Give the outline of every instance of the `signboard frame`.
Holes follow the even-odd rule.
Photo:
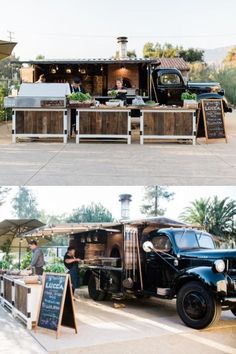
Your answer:
[[[209,140],[211,141],[213,140],[224,139],[227,144],[227,135],[225,125],[225,115],[223,105],[223,100],[221,99],[202,99],[199,106],[197,121],[197,127],[196,138],[203,137],[207,138],[206,139],[206,143],[208,144]],[[207,115],[205,109],[205,103],[208,102],[216,102],[216,101],[220,102],[221,108],[221,118],[223,127],[224,137],[218,137],[210,138],[208,132],[209,134],[209,131],[207,121]],[[204,128],[204,133],[203,135],[199,135],[199,127],[201,123],[203,124]]]
[[[61,273],[45,273],[43,276],[43,284],[42,289],[37,316],[35,331],[39,328],[42,328],[47,330],[50,331],[56,332],[56,338],[58,338],[60,334],[61,326],[75,329],[75,333],[78,333],[78,330],[75,315],[74,303],[70,276],[69,274]],[[58,317],[57,329],[56,330],[40,325],[40,317],[42,309],[42,303],[44,298],[46,281],[47,281],[47,276],[58,276],[63,277],[65,278],[63,291],[61,299],[59,316]],[[63,317],[65,313],[66,309],[66,296],[68,296],[68,299],[70,303],[72,312],[71,314],[73,321],[73,326],[68,326],[70,325],[63,324]]]

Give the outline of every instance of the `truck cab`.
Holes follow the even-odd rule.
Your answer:
[[[181,98],[182,93],[187,91],[191,93],[195,93],[197,97],[197,101],[200,101],[202,99],[223,99],[224,112],[232,112],[232,110],[229,106],[226,98],[224,88],[223,90],[218,82],[211,82],[199,83],[187,82],[183,77],[180,71],[174,68],[164,69],[158,68],[153,71],[153,77],[154,87],[153,91],[152,96],[157,98],[158,103],[161,105],[167,105],[182,106],[183,102]]]

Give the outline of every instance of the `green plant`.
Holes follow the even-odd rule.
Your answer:
[[[29,251],[27,252],[26,252],[21,262],[21,264],[20,268],[23,269],[27,268],[30,265],[32,257],[32,253]]]
[[[44,268],[46,272],[63,273],[65,273],[66,270],[63,263],[48,263]]]
[[[69,95],[68,96],[69,100],[81,102],[90,101],[92,97],[91,96],[89,93],[85,93],[85,94],[81,92],[74,92]]]
[[[186,91],[187,92],[183,92],[181,95],[181,100],[196,100],[197,96],[195,93],[191,93]]]
[[[116,90],[112,90],[111,89],[110,94],[114,99],[116,97],[117,93],[117,91]]]

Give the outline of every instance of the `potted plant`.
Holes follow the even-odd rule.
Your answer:
[[[185,92],[183,92],[181,96],[181,100],[183,101],[183,107],[186,108],[194,108],[194,109],[198,107],[197,99],[197,95],[195,93],[191,93],[187,91]]]
[[[68,103],[69,107],[75,107],[73,108],[84,107],[90,107],[92,104],[92,98],[90,94],[89,93],[75,92],[74,92],[69,95],[68,96]]]

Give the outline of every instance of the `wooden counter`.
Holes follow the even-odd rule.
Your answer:
[[[23,322],[24,322],[28,329],[31,329],[36,322],[38,309],[41,295],[42,285],[38,284],[28,284],[26,285],[22,279],[16,279],[10,276],[2,276],[2,283],[1,304],[9,310],[10,310],[13,316],[19,318]]]
[[[80,140],[85,138],[89,139],[93,138],[98,139],[109,139],[113,140],[117,139],[120,140],[125,139],[129,145],[131,142],[131,124],[130,109],[126,108],[118,107],[120,108],[93,108],[77,109],[76,122],[76,143],[80,143]]]
[[[67,109],[63,108],[55,108],[57,109],[49,108],[13,108],[12,125],[12,142],[15,143],[17,138],[63,138],[63,142],[66,143],[67,141]]]
[[[191,140],[193,145],[197,144],[196,143],[196,112],[194,109],[172,108],[167,107],[167,108],[158,107],[156,108],[144,108],[141,110],[140,123],[140,144],[144,143],[145,139],[168,140]]]

